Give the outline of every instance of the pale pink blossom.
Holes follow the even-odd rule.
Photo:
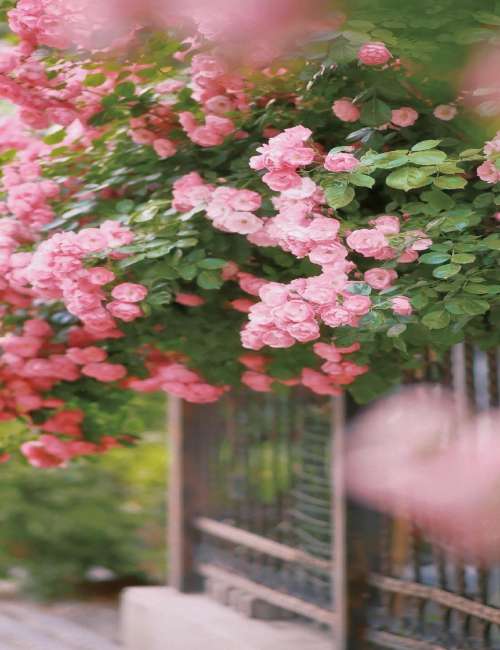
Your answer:
[[[417,120],[419,116],[417,111],[410,107],[403,107],[399,109],[392,110],[392,114],[391,121],[395,126],[404,127],[408,127],[413,125]]]
[[[259,392],[271,392],[273,384],[275,380],[271,377],[259,372],[248,370],[242,374],[241,380],[243,384],[244,384],[253,390]]]
[[[124,378],[127,373],[127,369],[121,364],[117,364],[102,362],[94,363],[86,364],[82,369],[82,373],[87,376],[94,378],[102,382],[113,382]]]
[[[175,301],[179,304],[189,307],[196,307],[205,304],[205,299],[195,294],[183,293],[177,293],[175,297]]]
[[[360,118],[360,109],[353,103],[351,99],[347,98],[343,98],[335,101],[332,106],[332,110],[336,117],[342,121],[347,122],[357,122]]]
[[[458,111],[457,107],[453,105],[437,105],[432,114],[438,119],[445,121],[449,121],[453,120],[456,116]]]
[[[360,164],[359,160],[352,154],[348,153],[330,153],[326,158],[324,164],[325,169],[332,172],[350,172],[356,169]]]
[[[372,66],[385,65],[393,56],[383,42],[370,42],[363,45],[358,52],[358,58],[360,62],[366,65]]]
[[[487,160],[481,165],[477,168],[477,173],[480,179],[488,183],[493,184],[500,182],[500,169],[498,169],[493,161]]]
[[[169,158],[176,154],[177,150],[173,142],[165,138],[158,138],[153,141],[153,148],[160,158]]]
[[[376,268],[372,268],[364,273],[364,279],[367,284],[373,288],[379,290],[383,290],[389,288],[394,282],[398,276],[396,271],[392,269]]]
[[[403,296],[397,296],[390,299],[391,306],[394,313],[401,316],[410,316],[413,312],[413,310],[410,301],[407,297]]]
[[[130,283],[122,283],[113,288],[111,296],[116,300],[133,303],[143,301],[148,294],[148,289],[143,285],[134,283]]]
[[[347,237],[346,241],[350,248],[359,253],[365,257],[374,257],[379,253],[388,245],[384,234],[380,231],[376,229],[360,229],[354,231]]]

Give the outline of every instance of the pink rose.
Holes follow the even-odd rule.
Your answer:
[[[31,442],[27,442],[21,445],[21,451],[31,465],[38,468],[46,468],[59,467],[65,464],[66,460],[49,452],[45,447],[41,441],[32,441]]]
[[[346,309],[341,306],[328,306],[321,310],[321,317],[325,324],[333,328],[351,325],[353,321],[353,315]]]
[[[113,382],[124,378],[127,373],[126,367],[121,364],[103,363],[91,363],[84,366],[83,365],[82,372],[85,376],[94,378],[102,382]]]
[[[395,125],[401,127],[407,127],[411,126],[415,123],[419,116],[417,111],[410,107],[403,107],[392,112],[391,122]]]
[[[85,253],[92,253],[107,249],[107,240],[99,228],[86,228],[79,232],[76,237],[78,245],[82,248]]]
[[[93,346],[83,348],[69,348],[67,351],[68,358],[73,362],[79,365],[85,365],[91,363],[98,363],[103,361],[107,358],[107,354],[105,350],[101,348]]]
[[[284,163],[293,167],[300,167],[310,165],[313,161],[315,157],[315,150],[309,147],[295,146],[284,151],[282,158]]]
[[[332,110],[337,118],[344,122],[357,122],[360,118],[360,110],[351,100],[347,98],[337,100],[333,103]]]
[[[314,316],[314,312],[307,302],[300,300],[292,300],[287,302],[281,307],[279,308],[279,316],[289,321],[300,322],[311,320]]]
[[[260,288],[259,292],[259,296],[263,302],[267,305],[274,307],[282,305],[287,302],[289,294],[289,289],[287,285],[274,282],[270,282]]]
[[[488,160],[478,167],[477,170],[478,177],[482,180],[488,183],[493,184],[500,182],[500,170],[498,169],[493,161]]]
[[[320,329],[318,323],[313,319],[300,322],[297,322],[287,327],[287,332],[297,340],[302,343],[306,343],[315,340],[320,337]]]
[[[329,153],[326,158],[324,164],[325,169],[332,172],[348,172],[352,171],[358,167],[360,163],[358,159],[353,155],[349,153],[335,153],[333,154]]]
[[[205,299],[195,294],[183,293],[178,293],[175,297],[175,301],[179,304],[189,307],[195,307],[203,305],[205,303]]]
[[[277,329],[275,330],[270,330],[263,334],[262,338],[263,344],[273,348],[287,348],[293,346],[295,343],[295,339],[291,335],[286,332]]]
[[[413,311],[410,301],[407,297],[403,296],[398,296],[391,298],[391,306],[394,313],[401,316],[410,316]]]
[[[153,141],[153,148],[160,158],[168,158],[174,156],[177,150],[175,146],[170,140],[164,138],[160,138]]]
[[[244,298],[240,298],[234,300],[229,303],[233,309],[242,313],[249,313],[250,309],[256,303],[249,299]]]
[[[383,233],[387,235],[394,235],[400,233],[400,223],[399,218],[395,216],[385,215],[381,215],[375,219],[370,221],[370,224],[374,226],[378,230]]]
[[[350,248],[357,252],[365,257],[373,257],[383,251],[387,246],[385,235],[378,230],[362,229],[353,231],[347,238],[346,241]]]
[[[229,206],[234,210],[240,212],[252,212],[259,209],[262,204],[262,197],[256,192],[248,190],[238,190],[229,200]]]
[[[265,174],[262,179],[273,191],[281,192],[301,185],[302,181],[301,177],[293,170],[284,170],[280,171],[273,171]]]
[[[111,282],[116,278],[115,274],[111,271],[103,267],[95,267],[87,270],[86,278],[93,284],[100,286],[107,284]]]
[[[38,337],[48,337],[52,336],[54,332],[52,327],[45,321],[40,319],[30,319],[25,322],[23,328],[24,332],[27,336]]]
[[[144,315],[143,311],[137,304],[133,303],[115,300],[109,303],[106,308],[110,312],[112,316],[126,322],[131,322]]]
[[[370,42],[363,45],[358,52],[358,60],[365,65],[373,66],[384,65],[392,58],[392,55],[383,42]]]
[[[232,212],[214,220],[214,225],[226,231],[243,235],[248,235],[258,232],[262,227],[262,220],[250,212]]]
[[[413,250],[406,250],[399,256],[398,261],[400,263],[404,263],[406,264],[415,262],[418,258],[418,252]]]
[[[253,371],[247,371],[243,373],[241,378],[241,382],[253,390],[259,392],[272,392],[272,386],[275,380],[273,378],[261,373]]]
[[[237,277],[240,288],[245,292],[251,295],[258,296],[260,290],[268,281],[257,277],[249,273],[244,272],[240,272]]]
[[[236,278],[239,271],[238,265],[234,262],[230,261],[223,266],[221,273],[222,279],[225,281],[232,280]]]
[[[188,132],[189,137],[194,143],[199,145],[203,147],[211,147],[219,145],[223,143],[224,137],[222,136],[214,130],[207,126],[199,126],[192,131]]]
[[[148,294],[148,289],[144,285],[132,283],[123,283],[116,286],[112,291],[112,296],[115,300],[133,303],[140,302],[145,299]]]
[[[218,95],[213,97],[206,101],[205,106],[206,110],[212,113],[222,115],[229,112],[233,109],[233,104],[229,98],[223,95]]]
[[[391,286],[398,276],[396,271],[392,269],[374,268],[365,272],[364,277],[365,282],[371,287],[378,290],[382,290]]]
[[[458,110],[456,106],[450,105],[439,105],[434,109],[433,114],[436,118],[445,121],[450,121],[456,117]]]
[[[132,140],[135,144],[140,145],[152,144],[155,140],[155,136],[154,132],[148,130],[143,128],[135,129],[130,131],[130,136]]]
[[[343,308],[353,314],[358,315],[363,315],[367,314],[370,310],[372,303],[371,299],[367,296],[363,295],[349,295],[344,298],[343,304]]]
[[[249,354],[244,354],[238,357],[238,361],[248,369],[258,372],[264,372],[269,362],[268,358],[262,355],[247,353]]]

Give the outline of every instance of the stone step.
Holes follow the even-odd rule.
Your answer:
[[[126,589],[122,598],[122,635],[124,650],[333,650],[334,643],[331,635],[296,621],[266,621],[250,619],[203,595],[184,595],[167,588],[156,587]]]

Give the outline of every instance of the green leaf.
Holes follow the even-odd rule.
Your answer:
[[[489,250],[500,250],[500,236],[496,234],[492,235],[491,235],[483,240],[483,242]]]
[[[194,264],[190,264],[179,267],[178,271],[181,278],[187,281],[193,280],[196,276],[198,272],[197,266]]]
[[[119,95],[128,98],[135,96],[135,83],[128,81],[120,83],[116,87],[115,92]]]
[[[450,255],[445,253],[431,251],[422,255],[420,258],[420,262],[424,264],[428,264],[432,265],[437,264],[442,264],[450,259]]]
[[[107,78],[105,74],[100,72],[93,74],[87,75],[84,81],[84,86],[91,87],[96,87],[101,85],[106,82]]]
[[[387,178],[386,182],[389,187],[400,190],[407,191],[428,185],[432,182],[427,173],[419,168],[406,166],[393,171]]]
[[[408,157],[410,162],[417,165],[436,165],[444,162],[447,158],[447,153],[437,150],[427,150],[425,151],[419,151],[410,153]]]
[[[351,203],[355,196],[355,190],[345,182],[339,181],[329,185],[325,190],[325,195],[328,203],[332,208],[337,209],[344,207]]]
[[[426,150],[433,149],[439,145],[442,141],[443,140],[425,140],[414,145],[411,149],[411,151],[416,152],[424,151]]]
[[[379,126],[391,121],[392,113],[391,107],[381,100],[375,97],[366,102],[363,106],[361,112],[361,122],[367,126]]]
[[[424,201],[428,202],[431,207],[439,212],[444,210],[448,210],[452,209],[455,205],[455,201],[448,195],[440,190],[436,189],[433,189],[422,193],[421,197]]]
[[[345,36],[341,35],[331,41],[329,45],[329,56],[335,63],[340,64],[350,63],[356,59],[357,52],[359,48],[351,43]]]
[[[441,266],[433,270],[433,276],[440,279],[447,279],[456,275],[461,271],[461,266],[456,264],[449,264]]]
[[[489,25],[495,25],[500,26],[500,16],[495,14],[484,11],[478,11],[473,14],[473,16],[478,22]]]
[[[425,315],[422,319],[422,323],[429,329],[442,329],[448,326],[451,319],[449,313],[444,310],[436,310]]]
[[[400,324],[393,325],[387,332],[387,336],[391,338],[395,338],[399,336],[405,332],[407,328],[407,325],[403,323],[398,323]]]
[[[461,315],[474,316],[483,314],[490,310],[490,306],[487,301],[475,298],[464,297],[450,300],[451,301],[446,301],[445,306],[449,312],[455,315]]]
[[[179,239],[175,244],[176,247],[182,249],[186,248],[190,248],[194,246],[198,243],[197,239],[193,237],[188,237],[190,238]]]
[[[464,287],[464,292],[477,295],[481,295],[489,293],[488,287],[483,284],[476,283],[472,283],[470,284],[469,284]]]
[[[351,294],[356,295],[371,295],[372,291],[371,287],[367,284],[363,282],[352,282],[347,286],[346,291]]]
[[[480,315],[485,313],[489,311],[490,305],[487,301],[478,299],[466,299],[464,302],[465,313],[472,316],[476,315]]]
[[[49,145],[57,144],[64,140],[66,136],[66,129],[61,129],[49,134],[43,138],[44,142]]]
[[[211,290],[219,289],[222,286],[223,282],[219,273],[215,271],[210,271],[206,270],[201,272],[197,279],[197,282],[200,287],[204,289]]]
[[[457,253],[459,254],[454,254],[452,257],[452,262],[458,264],[468,264],[473,262],[476,260],[476,256],[471,254],[463,253]]]
[[[221,268],[225,266],[227,262],[223,259],[213,258],[208,258],[198,262],[198,267],[203,269],[212,270],[216,270]]]
[[[434,181],[434,185],[441,189],[448,190],[463,189],[467,184],[467,180],[460,176],[438,176]]]
[[[355,172],[349,175],[349,182],[357,186],[368,188],[372,188],[375,183],[375,179],[368,175],[360,172]]]

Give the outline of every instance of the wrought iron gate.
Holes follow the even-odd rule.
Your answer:
[[[288,612],[332,629],[332,649],[379,647],[420,648],[500,649],[500,567],[485,572],[479,566],[459,564],[416,534],[407,523],[388,519],[353,505],[345,499],[342,459],[346,417],[344,400],[316,398],[299,391],[291,396],[273,396],[244,392],[231,396],[218,405],[199,407],[171,401],[169,429],[172,454],[170,498],[169,555],[171,585],[185,591],[202,588],[203,581],[219,588],[222,601],[248,594],[248,603],[270,603],[278,614]],[[458,395],[472,402],[479,409],[499,406],[498,352],[483,353],[468,346],[459,346],[441,372],[441,381],[453,385]]]

